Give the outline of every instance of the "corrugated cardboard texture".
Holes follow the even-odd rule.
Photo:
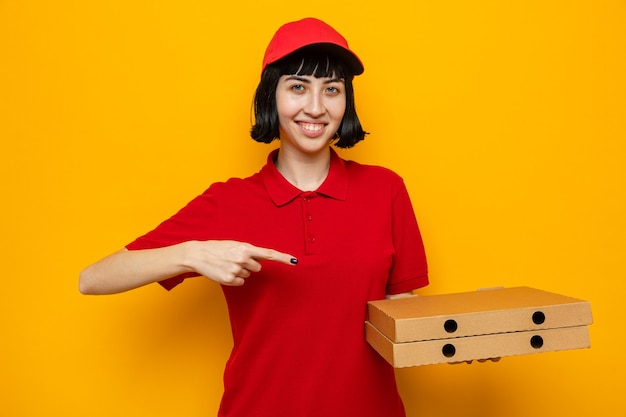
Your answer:
[[[407,343],[394,343],[374,327],[371,323],[366,322],[366,339],[390,364],[397,368],[484,359],[510,356],[590,347],[589,331],[587,326],[580,326],[531,331],[504,333],[436,340],[431,340]]]
[[[591,307],[588,301],[565,296],[527,287],[517,287],[471,292],[413,297],[388,300],[379,300],[368,303],[369,322],[393,342],[398,343],[521,331],[539,330],[588,325],[592,323]]]

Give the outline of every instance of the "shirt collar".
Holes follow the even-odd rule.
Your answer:
[[[279,150],[275,148],[268,156],[266,165],[260,171],[263,181],[268,192],[274,203],[278,206],[285,205],[304,192],[290,183],[282,175],[275,166],[275,160]],[[328,176],[315,192],[338,200],[345,200],[347,194],[348,182],[347,168],[343,159],[339,157],[335,151],[331,148],[330,164]]]

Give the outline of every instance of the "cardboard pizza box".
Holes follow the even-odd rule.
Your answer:
[[[459,293],[410,297],[397,299],[372,301],[368,303],[369,322],[395,343],[518,331],[587,325],[592,323],[590,302],[528,287],[514,287]]]
[[[590,347],[588,327],[592,322],[591,307],[588,301],[578,299],[527,287],[514,287],[489,290],[372,301],[368,303],[368,321],[366,325],[366,337],[369,343],[394,366],[399,367],[471,360]]]
[[[589,331],[587,326],[580,326],[531,331],[502,333],[445,339],[440,339],[401,343],[394,343],[367,321],[366,326],[366,338],[370,345],[393,366],[397,368],[477,360],[546,352],[584,348],[590,347]]]

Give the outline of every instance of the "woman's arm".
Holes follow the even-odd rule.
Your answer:
[[[386,295],[386,299],[407,298],[406,297],[416,296],[418,295],[412,292],[403,292],[405,293],[393,294],[388,294]]]
[[[223,285],[243,285],[252,272],[258,272],[261,268],[260,260],[271,260],[293,265],[298,262],[293,256],[270,249],[257,247],[244,242],[230,241],[190,241],[162,248],[141,250],[132,250],[122,249],[87,267],[80,273],[79,284],[79,291],[84,294],[111,294],[123,292],[185,273],[192,272],[209,278]]]

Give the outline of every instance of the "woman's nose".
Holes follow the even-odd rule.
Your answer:
[[[305,113],[313,117],[319,117],[325,113],[325,108],[324,104],[323,99],[320,94],[309,94],[308,98],[304,109]]]

